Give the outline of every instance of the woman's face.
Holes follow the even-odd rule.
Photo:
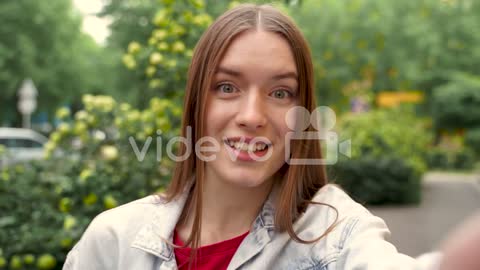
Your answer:
[[[219,150],[211,161],[206,162],[206,181],[212,178],[243,187],[256,187],[266,183],[276,171],[280,169],[285,162],[285,149],[286,137],[291,130],[286,125],[285,117],[288,110],[298,104],[298,75],[292,51],[288,43],[284,38],[277,34],[269,32],[251,30],[241,34],[233,40],[216,70],[207,98],[205,126],[205,136],[213,138],[219,145]]]

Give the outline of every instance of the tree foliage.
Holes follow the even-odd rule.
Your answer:
[[[83,109],[72,115],[64,107],[56,113],[62,121],[51,135],[46,147],[48,158],[34,162],[7,167],[0,171],[0,229],[0,269],[48,269],[57,270],[61,269],[67,253],[80,238],[87,226],[96,215],[103,211],[159,191],[167,186],[174,163],[170,158],[177,153],[169,143],[178,130],[181,109],[168,100],[153,98],[146,110],[138,110],[126,103],[118,103],[109,96],[99,96],[85,95],[82,100]],[[47,267],[38,267],[48,263]]]
[[[11,121],[10,125],[18,121],[18,115],[16,111],[17,98],[16,93],[23,79],[32,78],[39,91],[39,106],[37,111],[51,112],[58,106],[75,102],[82,92],[101,92],[108,84],[106,70],[108,70],[108,62],[103,61],[103,52],[92,39],[92,38],[81,32],[81,17],[74,12],[71,1],[57,0],[47,1],[36,1],[20,0],[18,1],[2,1],[0,9],[0,87],[2,95],[0,97],[0,122]],[[103,76],[99,78],[100,69]]]
[[[432,100],[432,115],[436,129],[451,130],[470,128],[476,128],[480,127],[480,77],[476,77],[468,74],[460,73],[451,74],[449,82],[434,89],[434,92]]]
[[[192,49],[199,38],[205,27],[211,23],[212,19],[205,11],[205,4],[202,0],[180,1],[170,1],[164,0],[159,3],[155,9],[155,13],[150,20],[153,27],[147,39],[133,40],[128,44],[126,53],[122,56],[122,61],[126,68],[132,71],[138,79],[136,81],[138,84],[136,95],[138,97],[137,104],[141,107],[148,103],[149,99],[156,96],[177,99],[183,95],[185,85],[188,66],[192,55]]]
[[[400,108],[396,110],[376,110],[360,114],[347,114],[340,121],[338,131],[342,140],[351,140],[351,158],[340,157],[337,163],[330,167],[330,178],[341,185],[356,199],[364,203],[375,204],[381,204],[392,203],[396,204],[415,203],[420,202],[421,184],[421,177],[427,168],[424,154],[432,141],[431,136],[426,130],[424,121],[417,118],[412,112],[410,108]]]
[[[480,31],[471,31],[480,27],[480,5],[479,1],[461,0],[433,0],[411,1],[377,0],[311,0],[303,2],[302,7],[291,11],[310,42],[316,65],[317,89],[320,101],[325,104],[340,103],[347,101],[348,97],[363,94],[369,90],[374,93],[384,90],[423,90],[429,95],[434,87],[446,81],[446,74],[455,69],[474,74],[478,73],[478,64],[480,60]]]

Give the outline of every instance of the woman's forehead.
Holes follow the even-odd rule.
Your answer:
[[[272,76],[297,77],[297,70],[295,61],[291,47],[287,40],[280,35],[275,33],[263,31],[249,31],[239,35],[231,42],[214,73],[221,72],[231,75],[242,75],[238,73],[254,73],[258,72],[267,73]]]

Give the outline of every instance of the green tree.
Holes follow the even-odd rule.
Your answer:
[[[16,105],[17,101],[16,92],[24,78],[31,77],[39,90],[39,105],[37,111],[52,112],[60,105],[72,103],[84,92],[101,92],[108,87],[107,73],[108,67],[103,59],[103,51],[90,37],[81,32],[81,17],[74,12],[71,1],[57,0],[47,1],[36,1],[20,0],[18,1],[3,1],[0,6],[0,87],[2,95],[0,97],[0,123],[6,122],[12,124],[19,123],[19,116],[16,111]],[[97,74],[104,74],[101,78]]]
[[[316,66],[317,90],[321,102],[325,104],[347,104],[348,97],[369,90],[373,94],[383,90],[423,90],[429,96],[433,88],[446,81],[451,70],[460,70],[467,73],[478,74],[478,63],[480,59],[480,32],[471,30],[480,27],[480,5],[479,1],[459,0],[444,1],[436,0],[408,1],[380,0],[348,0],[344,1],[328,0],[304,1],[301,7],[291,12],[304,31],[311,44]]]
[[[462,73],[452,73],[449,83],[444,84],[434,89],[434,94],[432,98],[432,114],[436,130],[442,129],[445,130],[459,130],[480,127],[480,77]]]
[[[163,0],[157,5],[154,15],[149,19],[153,27],[147,38],[136,40],[131,40],[122,59],[123,65],[137,77],[137,104],[141,107],[145,106],[150,98],[157,96],[173,99],[179,101],[184,89],[189,62],[192,55],[192,49],[203,31],[211,23],[212,17],[205,10],[205,3],[201,0],[179,1],[171,1]]]
[[[112,66],[112,70],[116,75],[113,79],[113,90],[110,94],[120,101],[128,102],[137,107],[145,107],[147,103],[143,97],[143,92],[147,86],[145,80],[141,75],[126,68],[122,62],[122,56],[126,51],[129,43],[133,40],[147,40],[147,39],[154,27],[151,21],[158,7],[158,0],[113,0],[108,2],[97,16],[108,18],[112,21],[109,26],[110,34],[106,42],[106,48],[112,56],[110,63]]]

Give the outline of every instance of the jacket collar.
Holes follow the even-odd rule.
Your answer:
[[[150,222],[146,224],[139,230],[134,239],[131,246],[152,254],[160,258],[165,261],[171,261],[174,257],[173,249],[170,243],[173,243],[173,233],[187,200],[190,188],[187,188],[181,195],[170,202],[161,202],[156,209],[153,217]],[[274,187],[264,204],[259,214],[255,220],[250,234],[256,234],[260,232],[266,232],[267,237],[264,242],[269,242],[274,230],[274,217],[275,213],[274,204],[278,188]]]
[[[254,222],[252,231],[254,231],[265,228],[271,230],[275,229],[274,228],[275,204],[275,200],[277,192],[277,189],[274,188],[271,193],[270,193],[261,210]]]
[[[173,259],[173,250],[170,244],[173,240],[173,232],[185,205],[189,192],[183,192],[180,196],[174,199],[170,202],[161,202],[155,211],[153,217],[150,222],[143,226],[136,235],[131,245],[132,247],[137,248],[157,256],[166,261]]]

